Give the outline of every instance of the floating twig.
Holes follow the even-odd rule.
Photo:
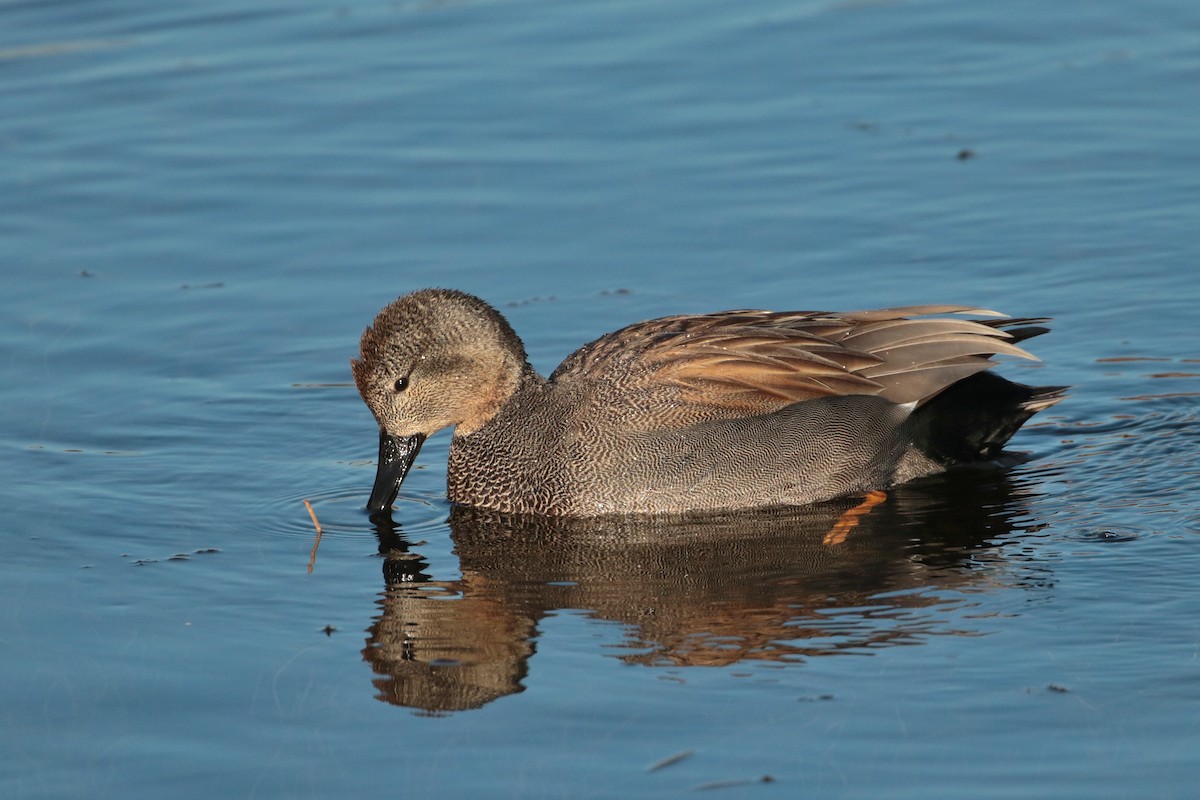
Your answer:
[[[304,499],[303,502],[311,518],[316,530],[316,537],[310,555],[310,560],[308,564],[308,574],[312,574],[314,568],[317,550],[323,534],[323,530],[308,499]]]

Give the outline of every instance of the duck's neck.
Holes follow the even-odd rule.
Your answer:
[[[501,372],[500,377],[484,391],[475,408],[475,412],[470,418],[462,420],[455,428],[455,436],[469,436],[496,418],[506,406],[527,392],[536,390],[546,383],[546,379],[537,373],[526,360],[518,366]]]

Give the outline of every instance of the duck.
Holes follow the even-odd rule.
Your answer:
[[[581,346],[545,378],[531,366],[523,343],[504,316],[481,298],[458,290],[431,288],[405,294],[384,307],[361,336],[359,357],[350,361],[355,385],[379,427],[379,457],[367,512],[389,512],[425,439],[442,429],[453,429],[447,465],[447,498],[452,504],[505,513],[560,517],[688,513],[799,505],[874,493],[963,464],[996,460],[1011,437],[1031,416],[1062,401],[1068,386],[1025,386],[994,373],[996,355],[1037,360],[1021,343],[1048,330],[1045,318],[1011,318],[987,309],[956,305],[923,305],[850,312],[742,310],[668,316],[629,325]]]

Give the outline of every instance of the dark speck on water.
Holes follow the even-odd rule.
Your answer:
[[[530,305],[542,303],[553,303],[558,299],[552,295],[550,296],[535,296],[508,302],[505,307],[512,308],[517,308]]]
[[[1200,617],[1200,396],[1196,326],[1200,172],[1193,167],[1200,110],[1194,48],[1200,5],[1191,0],[1132,3],[874,3],[678,0],[649,3],[205,3],[0,3],[5,94],[0,139],[5,285],[0,305],[3,514],[0,797],[156,798],[170,785],[193,797],[368,797],[396,791],[443,797],[675,798],[689,794],[958,799],[987,793],[1061,800],[1190,799],[1200,770],[1197,622]],[[579,344],[638,320],[727,309],[841,310],[957,302],[1053,321],[1032,362],[1003,359],[996,372],[1030,386],[1071,385],[1069,397],[1016,434],[1004,465],[949,473],[888,490],[886,501],[854,511],[860,501],[679,518],[614,518],[569,525],[450,507],[445,482],[450,435],[429,437],[390,514],[367,516],[378,428],[351,382],[349,362],[373,314],[397,296],[428,286],[459,287],[504,310],[543,375]],[[314,530],[302,500],[320,507],[320,568],[308,574]]]

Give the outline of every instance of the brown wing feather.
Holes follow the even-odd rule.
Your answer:
[[[840,340],[845,345],[872,352],[876,348],[929,339],[939,339],[950,333],[956,332],[1007,339],[1011,336],[1004,331],[975,321],[959,319],[897,319],[861,325],[853,329]]]
[[[998,313],[965,306],[930,305],[843,313],[739,310],[706,315],[666,317],[632,325],[596,340],[570,356],[553,374],[550,380],[588,382],[601,402],[663,409],[663,414],[679,425],[706,419],[771,412],[797,402],[835,395],[878,394],[897,403],[925,402],[953,383],[992,366],[991,356],[998,354],[1035,358],[1017,345],[1003,327],[1033,320],[990,319],[984,322],[928,315],[965,314],[999,318]]]

